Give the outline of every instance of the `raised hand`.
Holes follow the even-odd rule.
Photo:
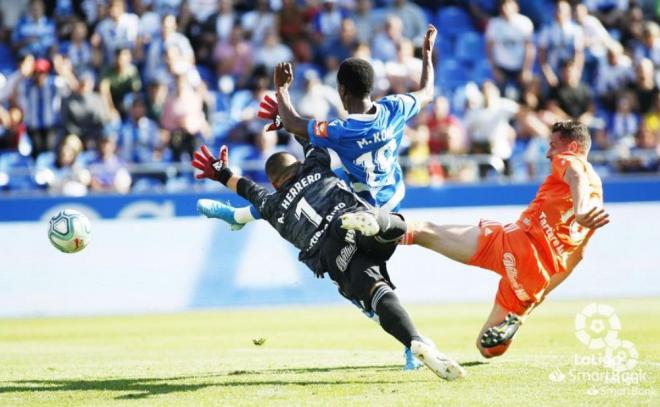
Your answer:
[[[288,88],[291,84],[293,80],[293,69],[291,64],[287,62],[280,62],[276,67],[274,73],[274,83],[276,88]]]
[[[202,171],[201,173],[196,175],[196,179],[211,179],[219,182],[219,172],[228,167],[229,163],[228,156],[228,149],[226,145],[224,145],[220,148],[219,155],[219,159],[213,156],[206,145],[202,145],[200,151],[194,152],[194,157],[192,162],[192,166]]]
[[[278,113],[278,106],[277,101],[273,99],[268,95],[266,94],[264,98],[260,103],[260,109],[257,115],[259,118],[272,121],[272,122],[266,129],[266,131],[272,131],[280,129],[283,127],[283,124],[280,117]]]
[[[609,222],[609,214],[603,208],[593,207],[587,212],[583,214],[576,214],[575,218],[577,223],[582,226],[591,229],[597,229],[608,224]]]
[[[437,29],[431,24],[429,24],[425,35],[423,44],[423,48],[422,48],[424,56],[430,57],[432,53],[434,46],[437,34]]]

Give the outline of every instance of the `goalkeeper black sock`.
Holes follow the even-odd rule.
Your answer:
[[[381,285],[374,293],[372,300],[372,309],[375,310],[379,318],[380,324],[383,329],[398,340],[407,347],[410,347],[412,340],[421,340],[421,339],[412,322],[408,314],[401,305],[396,295],[389,286]]]

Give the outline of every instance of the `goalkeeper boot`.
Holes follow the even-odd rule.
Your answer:
[[[361,232],[365,236],[372,236],[377,234],[380,230],[377,218],[371,211],[362,211],[356,212],[346,213],[340,216],[341,224],[341,228],[349,230],[355,230]]]
[[[411,343],[411,349],[412,353],[440,378],[450,381],[452,381],[465,376],[466,372],[458,363],[436,349],[433,345],[420,340],[413,340]]]
[[[214,200],[208,199],[199,199],[197,202],[197,211],[208,218],[215,218],[220,219],[229,224],[232,230],[238,230],[244,227],[245,223],[240,223],[235,220],[235,211],[236,209],[229,204]]]
[[[483,333],[480,339],[480,345],[484,348],[495,348],[503,345],[508,346],[522,324],[522,319],[518,316],[512,313],[508,313],[504,320],[499,324],[489,328]]]

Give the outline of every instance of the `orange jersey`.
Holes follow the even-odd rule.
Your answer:
[[[577,162],[587,175],[589,183],[590,194],[589,201],[601,207],[603,202],[602,183],[590,164],[584,160],[571,153],[563,153],[553,156],[551,174],[547,177],[539,189],[535,198],[522,214],[517,223],[534,241],[540,255],[547,264],[552,265],[554,270],[547,270],[551,273],[570,271],[581,260],[583,250],[593,231],[582,227],[575,220],[573,201],[569,185],[563,179],[570,162]]]

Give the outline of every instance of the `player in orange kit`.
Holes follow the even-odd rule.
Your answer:
[[[501,355],[506,351],[513,337],[530,311],[536,306],[571,273],[581,259],[585,247],[595,230],[609,223],[609,216],[603,208],[602,182],[586,159],[591,145],[590,133],[584,124],[573,121],[564,121],[553,124],[547,156],[552,162],[552,170],[539,189],[535,198],[515,223],[504,225],[497,222],[483,220],[476,226],[438,225],[426,221],[410,225],[404,244],[417,244],[435,251],[459,262],[495,271],[502,276],[493,308],[478,337],[477,346],[482,355],[487,358]]]

